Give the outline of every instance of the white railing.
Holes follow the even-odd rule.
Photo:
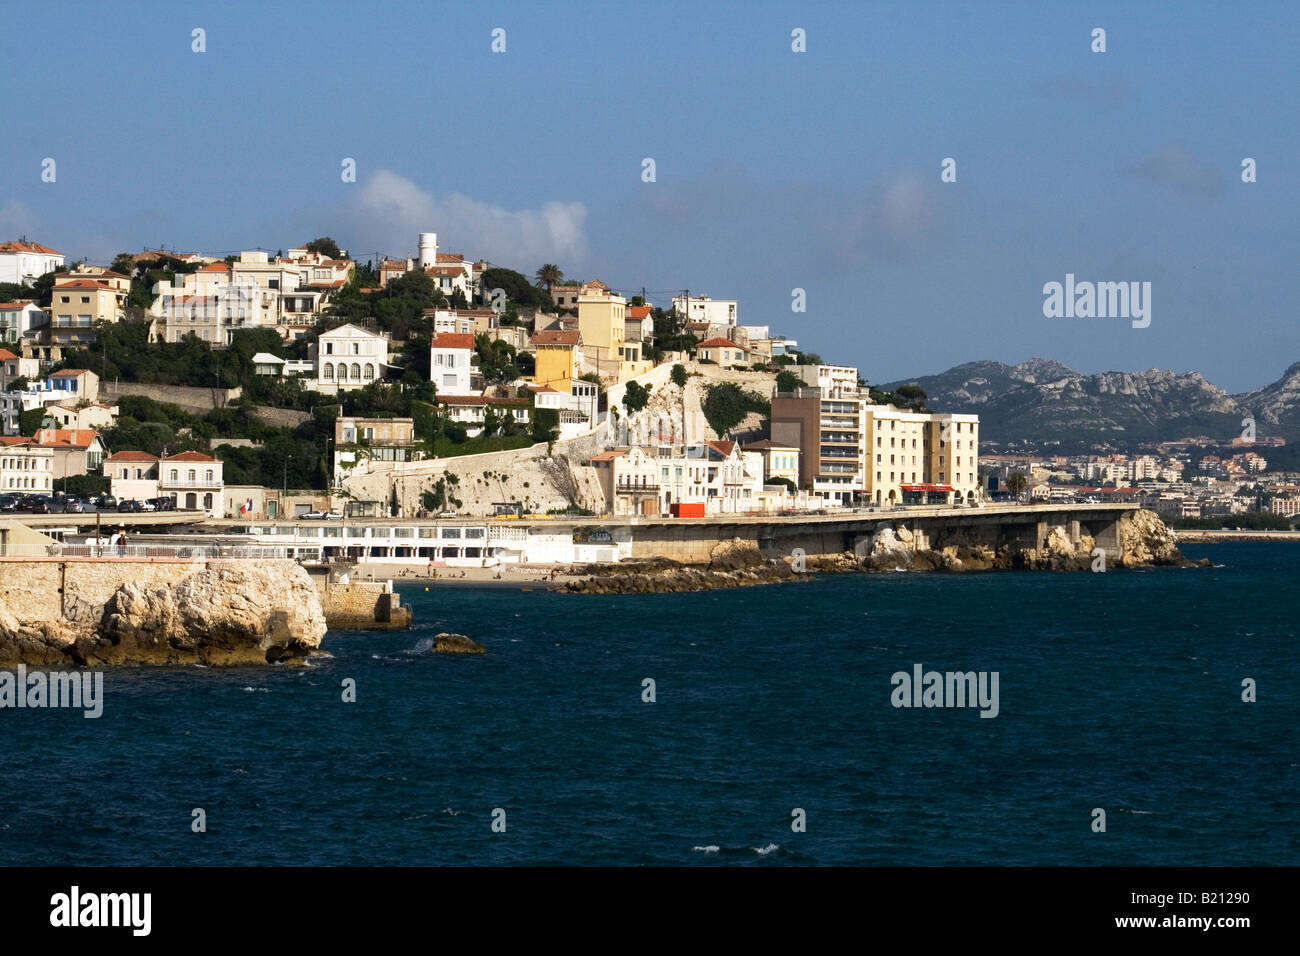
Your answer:
[[[196,561],[222,559],[287,559],[292,557],[290,548],[278,546],[252,545],[217,545],[107,544],[97,545],[57,544],[47,545],[10,543],[0,546],[0,558],[23,559],[39,558],[152,559],[187,559]]]

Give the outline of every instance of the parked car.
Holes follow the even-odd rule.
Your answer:
[[[85,512],[86,506],[84,502],[76,498],[70,498],[65,500],[64,509],[66,513],[80,514]]]
[[[120,513],[140,513],[143,509],[140,502],[134,499],[127,499],[118,503],[117,510]]]
[[[44,500],[49,508],[49,513],[64,513],[66,510],[66,499],[59,496],[55,496]]]
[[[440,518],[453,518],[457,516],[457,512],[453,510],[447,510],[439,513],[437,517]]]
[[[19,504],[19,510],[25,512],[36,514],[50,514],[50,508],[46,499],[36,496],[26,496]]]
[[[176,505],[174,500],[168,496],[154,498],[149,500],[154,506],[155,510],[160,511],[171,511],[176,510]]]
[[[301,518],[309,520],[324,520],[327,516],[326,512],[313,510],[305,513],[300,516]]]
[[[332,510],[325,513],[324,517],[329,520],[340,520],[343,518],[343,514],[337,511]]]
[[[4,495],[0,497],[0,512],[13,512],[17,511],[19,501],[19,497],[15,495]]]
[[[139,506],[138,510],[144,512],[153,512],[157,510],[157,507],[153,499],[144,499],[139,501]]]

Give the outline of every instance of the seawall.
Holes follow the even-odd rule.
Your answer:
[[[401,604],[400,596],[393,588],[391,581],[362,581],[324,569],[318,570],[312,569],[311,578],[319,597],[327,625],[332,630],[385,630],[410,628],[412,621],[411,608]]]

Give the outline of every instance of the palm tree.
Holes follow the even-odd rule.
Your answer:
[[[561,283],[564,279],[564,275],[561,269],[557,265],[548,263],[540,267],[537,271],[535,277],[538,285],[543,286],[549,294],[553,286]]]

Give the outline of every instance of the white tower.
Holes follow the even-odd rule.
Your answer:
[[[436,232],[419,233],[419,240],[418,265],[421,270],[437,265],[437,254],[438,246]]]

